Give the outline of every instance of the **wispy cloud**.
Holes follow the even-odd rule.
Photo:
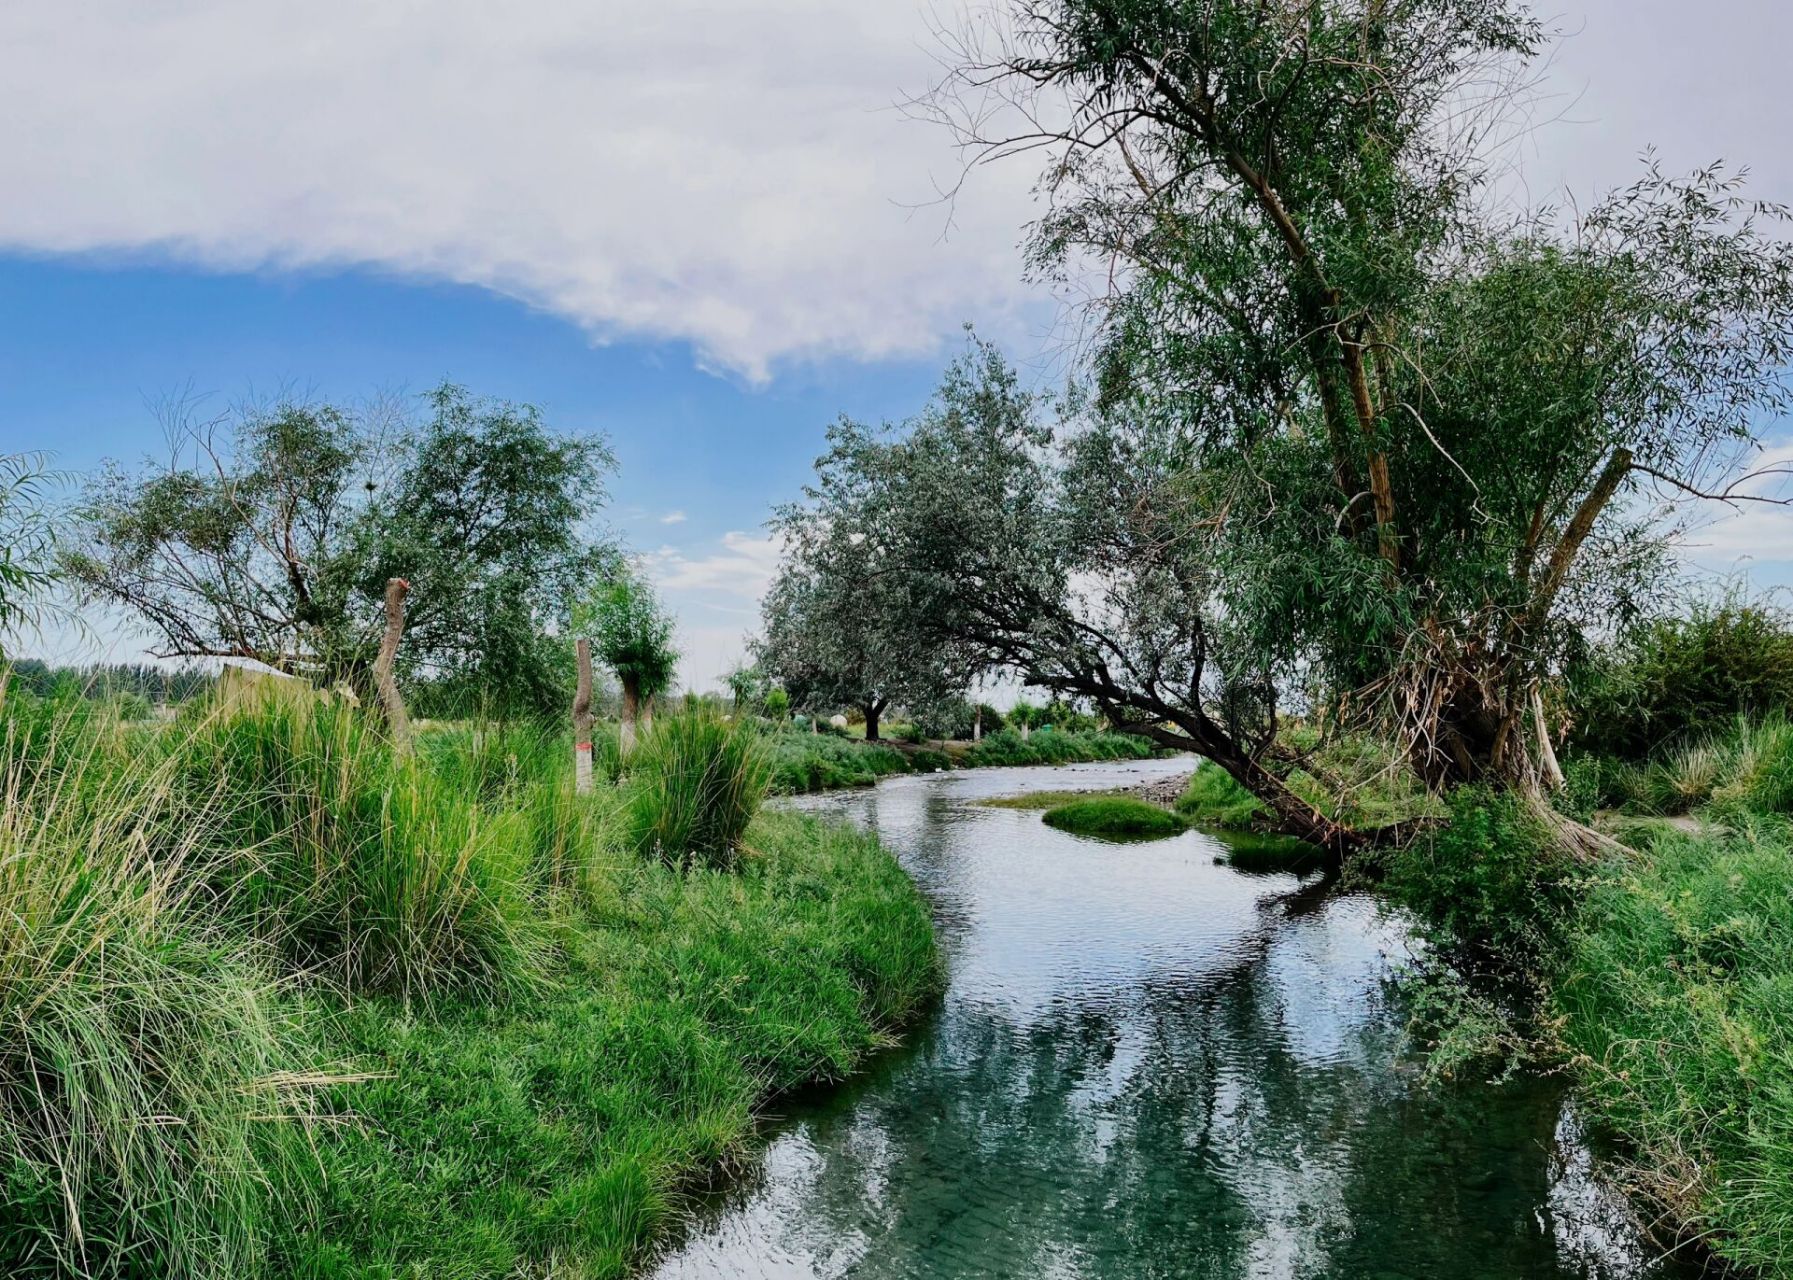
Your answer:
[[[782,543],[776,536],[730,531],[721,536],[718,550],[693,555],[667,545],[647,557],[653,577],[663,591],[670,593],[716,592],[757,601],[764,593],[776,571]]]
[[[666,525],[673,525],[684,523],[687,519],[686,513],[682,510],[671,510],[659,517],[659,523]]]

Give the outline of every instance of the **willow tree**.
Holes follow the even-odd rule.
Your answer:
[[[574,609],[573,624],[577,631],[590,635],[598,658],[616,674],[621,690],[620,748],[625,754],[632,750],[639,730],[651,727],[653,700],[669,687],[680,657],[673,641],[674,624],[649,583],[634,572],[621,570],[600,584]]]
[[[780,681],[802,708],[816,714],[848,705],[863,713],[867,741],[879,741],[882,714],[893,705],[920,711],[964,692],[971,674],[964,647],[956,638],[921,626],[911,576],[888,554],[897,514],[883,501],[903,456],[871,428],[844,418],[829,429],[829,451],[816,462],[816,481],[806,489],[804,500],[779,507],[771,524],[785,543],[780,568],[762,604],[763,635],[756,644],[757,663],[767,675]]]
[[[1019,493],[1043,483],[1057,497],[1028,558],[1010,544],[999,561],[947,547],[951,535],[914,534],[948,617],[1020,666],[1218,760],[1300,832],[1341,848],[1359,843],[1288,792],[1274,730],[1279,710],[1313,698],[1399,737],[1418,771],[1436,787],[1475,777],[1531,789],[1540,763],[1527,728],[1536,690],[1577,628],[1635,604],[1665,543],[1665,503],[1762,497],[1749,466],[1762,427],[1787,407],[1786,362],[1793,343],[1793,253],[1760,224],[1782,220],[1779,208],[1751,202],[1721,168],[1674,180],[1655,169],[1576,216],[1488,217],[1490,165],[1479,143],[1546,42],[1524,7],[1502,0],[1022,0],[1004,24],[966,39],[960,69],[930,102],[985,162],[1045,153],[1048,205],[1029,245],[1039,275],[1080,279],[1099,262],[1088,401],[1072,404],[1067,449],[1042,478],[1031,426],[934,435],[965,455],[938,469],[949,487],[983,468]],[[1006,373],[982,366],[935,414],[1028,416]],[[1014,545],[1015,530],[995,525],[984,533]]]

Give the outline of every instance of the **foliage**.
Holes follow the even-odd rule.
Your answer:
[[[674,624],[648,582],[633,571],[618,571],[590,591],[575,608],[573,624],[577,631],[590,634],[596,656],[616,673],[625,686],[625,698],[651,699],[667,689],[677,668],[678,653],[673,644]]]
[[[1669,746],[1697,738],[1740,715],[1754,718],[1772,713],[1793,714],[1793,624],[1782,610],[1729,595],[1714,601],[1696,600],[1686,616],[1651,619],[1626,630],[1612,645],[1598,649],[1573,669],[1570,710],[1575,726],[1571,745],[1585,752],[1636,760]]]
[[[951,756],[942,751],[924,748],[911,752],[909,760],[910,767],[916,772],[927,773],[950,771],[954,766]]]
[[[0,453],[0,644],[9,644],[19,633],[37,628],[52,615],[64,613],[55,602],[54,593],[60,577],[55,564],[56,527],[49,506],[49,490],[59,477],[47,469],[47,456],[39,453]],[[0,660],[6,651],[0,647]]]
[[[1077,834],[1120,836],[1162,836],[1178,834],[1186,829],[1186,822],[1173,812],[1132,797],[1122,796],[1098,796],[1071,801],[1046,810],[1042,820],[1049,826]]]
[[[1793,1252],[1793,1062],[1783,1050],[1793,1018],[1793,838],[1784,822],[1751,820],[1723,833],[1691,834],[1661,827],[1650,834],[1640,858],[1608,867],[1593,884],[1572,936],[1571,953],[1554,996],[1594,1117],[1625,1139],[1624,1179],[1657,1202],[1722,1257],[1763,1275],[1783,1273]]]
[[[880,714],[895,704],[923,710],[959,696],[975,670],[975,657],[966,646],[918,629],[913,579],[891,559],[882,529],[889,515],[873,492],[890,454],[874,430],[844,418],[828,429],[829,452],[817,460],[815,483],[805,488],[805,500],[779,507],[772,525],[785,542],[780,568],[762,604],[764,634],[755,647],[760,666],[788,690],[796,706],[814,712],[845,705],[864,715],[867,740],[878,740]]]
[[[900,751],[887,746],[850,741],[830,734],[814,734],[804,730],[789,730],[768,735],[772,769],[771,791],[782,793],[799,793],[871,785],[882,777],[909,771],[908,758]]]
[[[1472,962],[1509,975],[1528,972],[1555,947],[1572,906],[1571,871],[1566,855],[1528,803],[1510,792],[1468,785],[1450,794],[1450,823],[1384,856],[1384,887],[1391,897],[1417,911],[1442,941]]]
[[[764,715],[775,722],[782,723],[789,718],[791,711],[790,697],[783,688],[774,686],[765,693],[762,709]]]
[[[1265,816],[1264,806],[1224,770],[1205,765],[1196,770],[1176,804],[1176,810],[1197,825],[1234,830],[1246,830]]]
[[[1012,766],[1061,764],[1090,761],[1150,758],[1154,753],[1153,745],[1137,737],[1121,734],[1047,731],[1034,733],[1024,740],[1015,730],[1007,729],[982,739],[964,750],[960,760],[968,766]]]
[[[216,676],[193,663],[174,668],[137,664],[107,663],[78,667],[52,666],[38,659],[18,659],[6,668],[8,686],[42,698],[54,698],[66,693],[102,700],[133,694],[155,704],[182,703],[209,691],[216,682]]]
[[[343,681],[364,693],[377,643],[385,582],[396,576],[411,582],[403,662],[404,674],[478,687],[494,712],[561,709],[567,678],[565,656],[549,636],[574,588],[615,558],[608,544],[587,539],[583,527],[604,496],[602,481],[613,460],[601,440],[551,434],[534,408],[480,400],[446,383],[429,395],[424,422],[390,424],[375,413],[293,402],[243,412],[222,427],[173,423],[174,455],[133,474],[113,463],[89,484],[63,561],[75,581],[94,597],[125,609],[155,638],[157,656],[250,658],[329,687]]]
[[[632,756],[626,808],[630,841],[639,852],[678,867],[730,868],[741,852],[741,842],[770,785],[772,765],[758,731],[744,720],[726,720],[712,713],[698,712],[660,718]]]
[[[930,101],[982,160],[1043,153],[1049,206],[1030,243],[1036,272],[1053,280],[1099,262],[1114,285],[1093,310],[1092,384],[1065,397],[1056,448],[1040,402],[985,345],[949,368],[936,398],[863,468],[863,505],[889,527],[873,535],[909,570],[913,619],[1057,693],[1090,697],[1109,720],[1212,758],[1270,807],[1279,826],[1349,853],[1368,833],[1339,831],[1272,768],[1278,711],[1318,699],[1401,742],[1430,787],[1481,778],[1526,786],[1536,769],[1525,723],[1532,686],[1573,650],[1577,634],[1637,610],[1671,529],[1640,490],[1675,499],[1736,492],[1761,431],[1787,406],[1793,337],[1793,248],[1773,230],[1783,211],[1751,201],[1722,168],[1673,179],[1650,164],[1640,180],[1576,214],[1492,218],[1482,192],[1492,173],[1472,118],[1501,111],[1543,48],[1540,24],[1514,0],[1366,5],[1358,0],[1306,0],[1270,15],[1253,0],[1016,0]]]

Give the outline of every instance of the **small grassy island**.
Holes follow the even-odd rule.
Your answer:
[[[1187,823],[1175,813],[1132,797],[1117,795],[1105,795],[1070,801],[1049,809],[1043,814],[1043,821],[1054,828],[1077,834],[1112,836],[1171,836],[1187,830]]]

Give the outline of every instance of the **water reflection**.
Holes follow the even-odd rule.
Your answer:
[[[1184,766],[1158,762],[1063,771],[1005,770],[897,782],[815,803],[874,828],[900,853],[937,906],[953,978],[941,1011],[908,1049],[883,1061],[859,1085],[796,1108],[753,1175],[720,1201],[656,1273],[665,1280],[711,1277],[1080,1277],[1619,1278],[1666,1277],[1594,1179],[1554,1086],[1533,1082],[1432,1093],[1415,1088],[1383,982],[1405,934],[1375,903],[1288,876],[1247,876],[1215,863],[1220,846],[1200,833],[1142,845],[1092,842],[1043,827],[1036,812],[983,808],[975,799],[1029,788],[1106,787]]]

